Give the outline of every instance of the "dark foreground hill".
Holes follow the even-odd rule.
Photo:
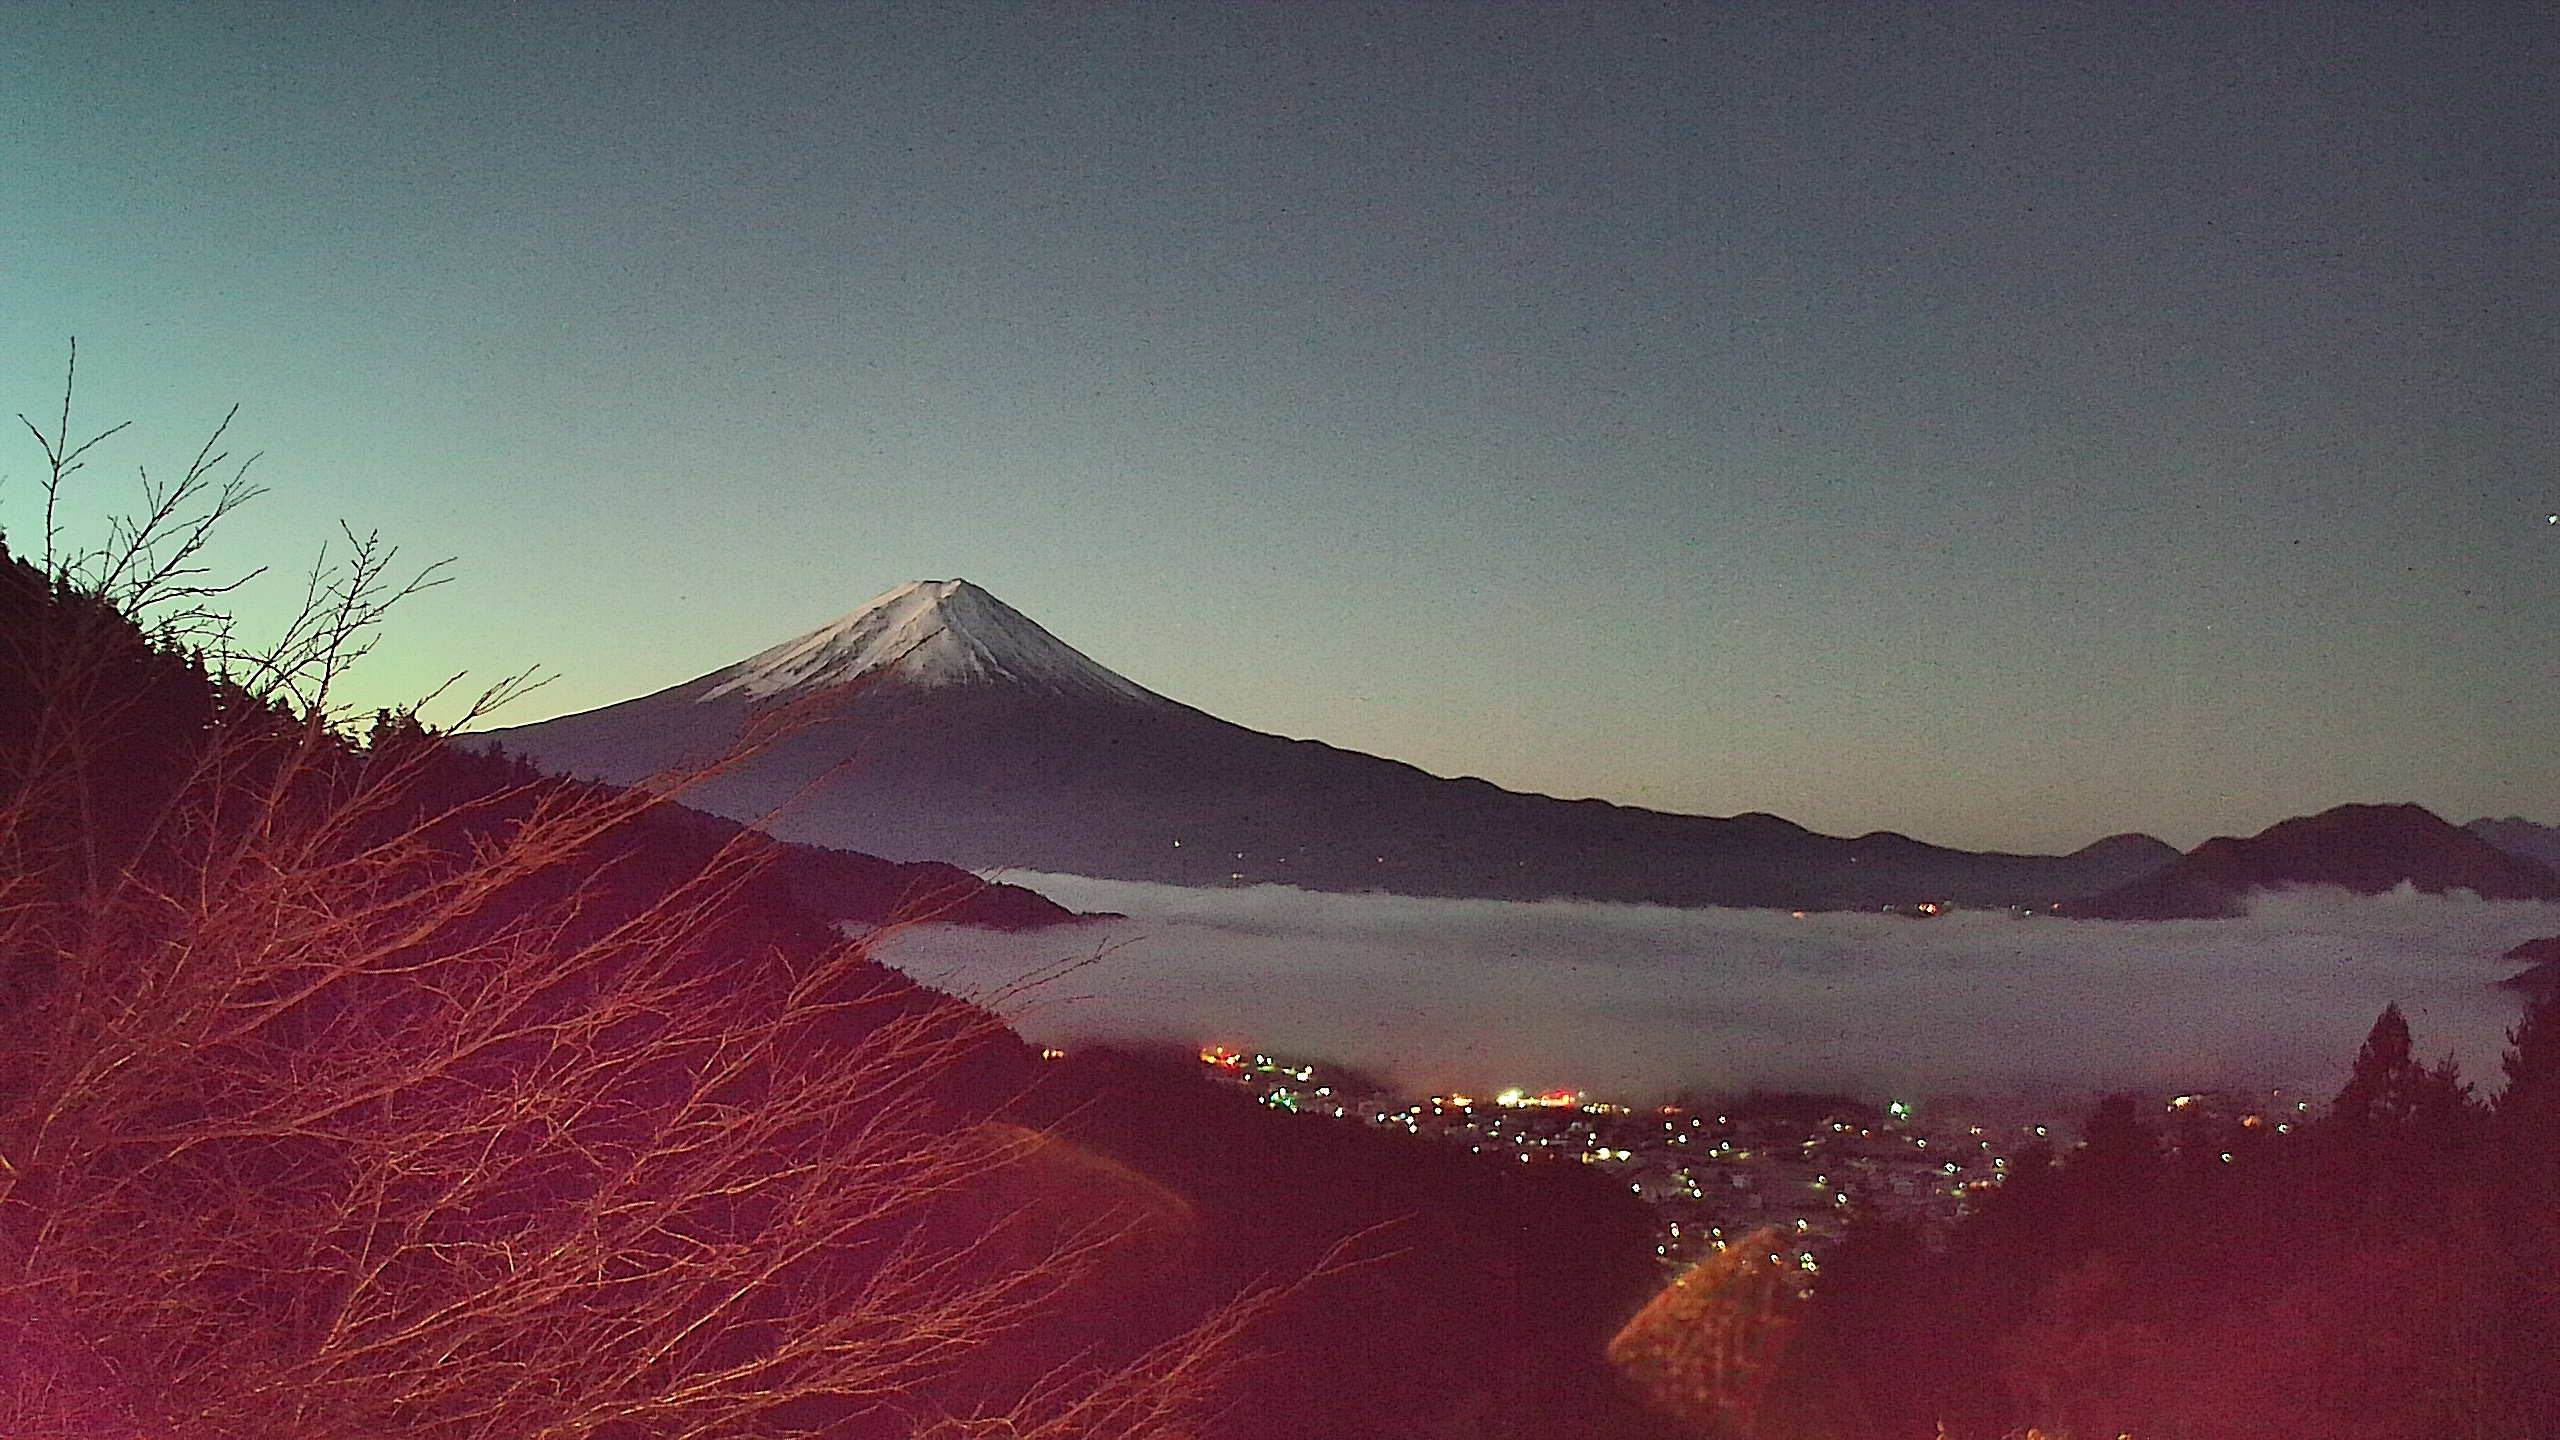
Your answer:
[[[822,919],[866,927],[900,923],[940,923],[1006,931],[1018,931],[1078,923],[1085,918],[1024,887],[986,879],[956,865],[937,860],[893,861],[874,855],[816,845],[769,840],[773,862],[794,900]],[[765,839],[732,820],[671,803],[652,822],[673,830],[687,830],[714,844]]]
[[[1973,905],[2040,904],[2114,888],[2168,865],[2177,852],[2150,836],[2115,836],[2065,856],[1962,852],[1883,832],[1851,839],[1819,834],[1775,815],[1700,816],[1510,791],[1476,778],[1442,778],[1395,760],[1250,730],[1152,692],[1098,664],[964,580],[906,585],[827,626],[665,691],[580,714],[484,733],[485,740],[558,772],[625,784],[723,752],[773,712],[798,709],[801,727],[688,798],[725,816],[766,818],[782,837],[891,855],[1199,886],[1273,882],[1323,890],[1534,900],[1555,897],[1686,905],[1859,909],[1933,899]]]
[[[2406,885],[2432,895],[2463,889],[2492,900],[2560,899],[2560,877],[2539,863],[2511,854],[2415,805],[2342,805],[2315,815],[2286,820],[2252,837],[2210,839],[2156,875],[2090,898],[2061,905],[2063,914],[2084,918],[2140,920],[2223,917],[2243,913],[2250,892],[2297,886],[2331,886],[2374,895]]]
[[[82,1365],[0,1373],[0,1405],[73,1386],[62,1414],[112,1415],[110,1433],[419,1437],[538,1432],[533,1420],[611,1393],[677,1415],[725,1375],[780,1376],[727,1430],[853,1439],[982,1435],[1028,1392],[1053,1411],[1163,1351],[1232,1296],[1275,1284],[1240,1340],[1256,1359],[1221,1384],[1218,1425],[1177,1433],[1291,1440],[1309,1434],[1656,1435],[1604,1366],[1602,1344],[1655,1280],[1643,1210],[1587,1166],[1505,1167],[1457,1150],[1278,1114],[1181,1074],[1098,1055],[1050,1064],[988,1017],[873,963],[840,937],[846,859],[779,850],[736,827],[462,751],[396,720],[350,742],[244,693],[97,605],[0,566],[0,840],[12,862],[0,925],[0,1147],[11,1159],[0,1223],[0,1340]],[[802,1334],[875,1316],[834,1341],[903,1368],[873,1389],[789,1390]],[[1022,1308],[936,1308],[995,1268]],[[876,898],[938,889],[952,871],[877,871]],[[1074,1434],[1165,1436],[1164,1428],[1095,1426]],[[837,1183],[878,1187],[849,1212]]]

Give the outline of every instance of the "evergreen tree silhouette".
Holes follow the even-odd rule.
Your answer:
[[[2400,1007],[2393,1001],[2378,1016],[2356,1058],[2349,1078],[2331,1105],[2331,1117],[2353,1127],[2378,1121],[2395,1122],[2405,1118],[2415,1102],[2418,1076],[2423,1073],[2413,1059],[2411,1034]]]

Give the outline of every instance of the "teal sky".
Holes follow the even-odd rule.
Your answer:
[[[138,422],[91,470],[97,506],[183,458],[228,405],[271,493],[227,531],[222,561],[294,568],[344,518],[457,575],[400,613],[357,703],[541,664],[559,678],[503,718],[523,722],[659,689],[812,627],[905,580],[965,575],[1131,679],[1234,720],[1526,788],[1983,846],[2053,849],[2136,828],[2185,844],[2351,799],[2560,821],[2560,434],[2560,9],[2547,6],[1886,5],[1830,6],[7,5],[0,64],[0,413],[55,408],[66,337],[81,341],[80,415]],[[0,450],[0,528],[26,533],[35,451]]]

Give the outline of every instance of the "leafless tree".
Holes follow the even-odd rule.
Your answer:
[[[85,551],[60,541],[66,483],[107,432],[75,442],[67,391],[53,431],[29,422],[46,458],[39,623],[8,638],[26,702],[0,782],[0,953],[22,978],[0,1030],[0,1332],[0,1401],[85,1436],[116,1433],[81,1407],[110,1403],[122,1432],[179,1439],[583,1440],[896,1434],[1171,1437],[1197,1435],[1257,1299],[1234,1302],[1140,1354],[1008,1378],[973,1369],[1144,1235],[1145,1216],[1103,1204],[1061,1219],[983,1203],[986,1179],[1038,1161],[1036,1140],[951,1102],[949,1080],[1006,1038],[987,1012],[919,990],[870,962],[865,942],[787,945],[739,924],[766,848],[745,833],[672,881],[633,877],[634,827],[705,770],[620,792],[525,779],[438,809],[415,799],[439,752],[432,736],[354,744],[332,698],[392,604],[439,578],[436,566],[401,579],[393,552],[368,535],[311,570],[297,616],[262,650],[240,644],[202,559],[210,528],[255,492],[214,433],[178,482],[144,485],[140,514]],[[147,641],[199,646],[207,695],[163,774],[118,771],[105,745],[153,717],[121,671]],[[148,799],[110,842],[100,811]]]
[[[1609,1343],[1608,1357],[1657,1408],[1717,1437],[1749,1437],[1759,1433],[1760,1410],[1779,1363],[1802,1318],[1802,1276],[1789,1234],[1772,1226],[1722,1245],[1675,1276]]]

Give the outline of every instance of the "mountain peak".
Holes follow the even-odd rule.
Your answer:
[[[880,672],[912,686],[1009,685],[1152,702],[1159,697],[1083,655],[978,585],[956,578],[913,582],[893,588],[837,620],[760,653],[718,674],[700,698],[706,701],[736,695],[756,700],[831,688]]]
[[[2502,851],[2474,833],[2452,826],[2422,806],[2405,804],[2343,804],[2313,815],[2289,818],[2251,837],[2218,836],[2204,842],[2174,864],[2145,879],[2063,906],[2063,913],[2101,919],[2209,918],[2241,912],[2247,892],[2301,885],[2329,885],[2364,894],[2381,894],[2403,884],[2433,895],[2463,888],[2487,900],[2560,899],[2560,875],[2533,861]]]

